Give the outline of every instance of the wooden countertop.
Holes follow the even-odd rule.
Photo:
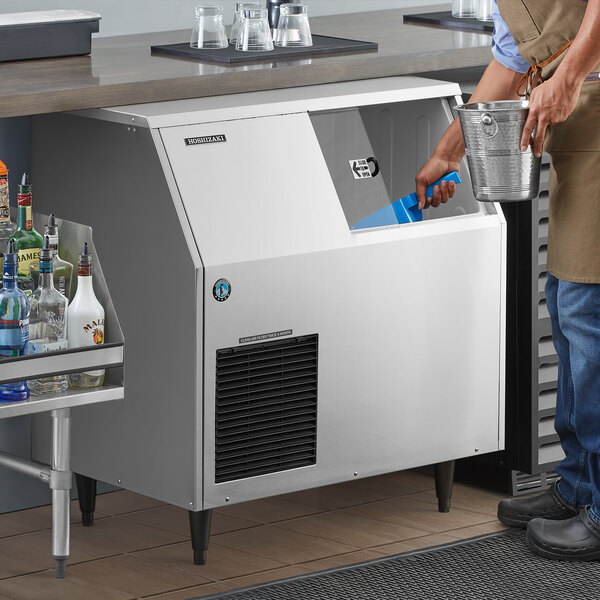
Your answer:
[[[164,32],[94,39],[91,55],[87,56],[0,63],[0,117],[18,116],[51,112],[208,96],[364,79],[483,66],[491,60],[490,35],[403,24],[403,13],[447,9],[448,5],[438,5],[425,8],[378,11],[315,18],[311,20],[313,33],[377,42],[379,51],[271,62],[267,61],[232,67],[218,64],[151,54],[150,45],[184,42],[189,38],[190,31]]]

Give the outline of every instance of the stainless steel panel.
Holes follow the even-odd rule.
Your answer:
[[[415,229],[399,227],[396,241],[325,253],[315,253],[208,268],[206,272],[205,307],[205,508],[247,500],[315,486],[378,474],[501,449],[503,354],[503,227],[495,217],[468,217],[424,223],[420,236],[408,235]],[[319,333],[319,385],[316,466],[214,485],[214,435],[215,353],[218,348],[240,345],[240,338],[291,329],[293,336]],[[212,284],[222,277],[231,282],[232,294],[226,302],[216,302],[212,296]]]
[[[73,410],[73,471],[184,507],[193,502],[195,479],[195,381],[198,358],[196,350],[196,322],[199,315],[195,290],[197,250],[188,246],[149,130],[130,130],[125,126],[65,115],[32,118],[32,179],[35,183],[37,209],[75,222],[94,225],[94,241],[127,342],[125,350],[125,401]],[[36,425],[34,433],[34,453],[45,453],[44,432]],[[64,171],[65,165],[69,165],[69,174],[56,186],[56,174]]]

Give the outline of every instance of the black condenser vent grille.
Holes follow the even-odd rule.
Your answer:
[[[215,482],[220,483],[316,464],[317,393],[318,383],[318,334],[270,342],[217,350],[216,363],[216,415]]]

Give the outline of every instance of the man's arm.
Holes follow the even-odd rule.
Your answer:
[[[416,177],[416,188],[419,208],[427,208],[431,205],[438,207],[441,203],[445,203],[453,196],[456,184],[443,182],[440,186],[435,186],[431,199],[425,196],[426,187],[447,173],[459,169],[465,150],[458,117],[449,127],[438,144],[431,158],[422,168]],[[514,90],[522,74],[505,67],[493,58],[483,75],[469,102],[488,101],[519,98]]]
[[[533,144],[533,151],[537,156],[541,156],[544,137],[547,126],[565,121],[574,110],[578,100],[584,79],[600,62],[600,0],[589,0],[584,17],[578,33],[554,75],[545,82],[533,89],[530,100],[529,114],[525,125],[521,142],[522,151],[527,149],[532,132],[537,124],[537,128]]]

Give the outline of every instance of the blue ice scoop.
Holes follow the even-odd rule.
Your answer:
[[[413,222],[422,220],[422,210],[418,209],[418,201],[415,191],[389,205],[372,213],[352,226],[351,230],[370,228]],[[435,186],[440,185],[442,181],[461,183],[462,181],[458,173],[454,171],[445,175],[426,188],[426,197],[431,197]]]

